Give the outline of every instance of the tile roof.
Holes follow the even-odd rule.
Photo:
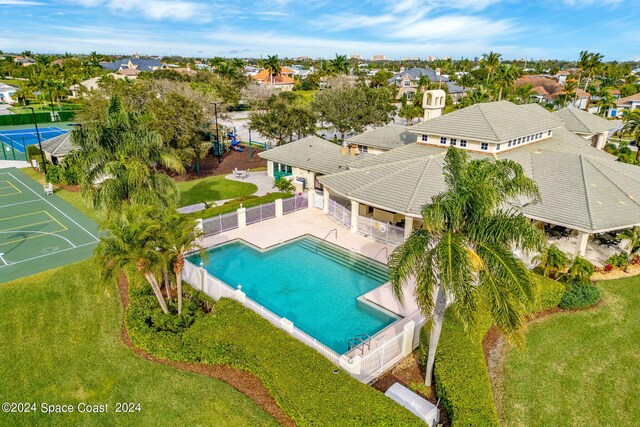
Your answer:
[[[593,134],[609,130],[615,127],[615,124],[605,119],[572,106],[570,106],[553,113],[557,116],[560,117],[570,131],[581,134]]]
[[[68,154],[76,149],[71,140],[71,132],[66,133],[44,141],[41,143],[43,151],[57,157],[61,157]]]
[[[271,84],[271,73],[267,70],[262,70],[251,77],[255,80],[262,82]],[[273,84],[292,84],[296,81],[293,78],[282,74],[278,74],[273,76]]]
[[[638,93],[624,98],[618,99],[620,100],[615,101],[616,105],[620,106],[628,104],[631,104],[632,101],[639,102],[640,102],[640,93]]]
[[[408,143],[416,142],[416,134],[409,132],[408,128],[405,126],[394,124],[390,124],[385,126],[372,129],[347,139],[348,144],[353,144],[362,145],[384,149],[391,149],[396,148]]]
[[[341,154],[342,147],[339,145],[316,136],[309,136],[299,140],[273,148],[263,152],[259,153],[259,156],[267,160],[285,164],[318,173],[327,174],[335,173],[347,169],[347,165],[361,156],[354,157]]]
[[[519,106],[507,101],[499,101],[488,103],[476,104],[413,126],[411,130],[416,132],[449,136],[473,140],[499,142],[525,135],[556,128],[562,125],[557,120],[551,117],[533,112],[527,107]]]

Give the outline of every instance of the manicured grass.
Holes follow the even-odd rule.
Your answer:
[[[258,197],[254,196],[249,196],[229,201],[221,205],[194,212],[186,215],[193,219],[205,219],[235,211],[241,207],[240,205],[247,208],[273,202],[277,199],[283,199],[293,197],[295,194],[287,193],[278,192],[274,193],[270,193],[266,195]]]
[[[122,310],[115,285],[102,285],[96,281],[93,265],[83,262],[0,285],[0,401],[78,405],[82,402],[93,404],[109,404],[110,413],[99,414],[9,414],[0,412],[0,425],[276,425],[273,419],[244,395],[222,382],[150,362],[137,356],[121,342],[120,334]],[[130,414],[115,414],[116,401],[140,403],[141,411]]]
[[[33,107],[36,112],[51,112],[51,104],[37,103],[31,103],[27,106],[24,106],[20,103],[16,103],[14,107],[10,107],[9,109],[13,114],[31,113],[29,107]],[[57,102],[54,102],[54,111],[67,110],[74,110],[79,108],[79,104],[75,103],[61,102],[59,108]]]
[[[522,426],[563,425],[601,425],[634,426],[640,425],[640,326],[640,276],[598,283],[603,292],[603,305],[583,311],[556,314],[531,324],[526,335],[526,347],[512,349],[506,357],[504,376],[505,385],[502,417],[506,425]]]
[[[189,181],[185,181],[177,183],[180,196],[179,206],[186,206],[204,202],[231,199],[250,195],[257,191],[257,186],[252,183],[228,180],[222,175],[218,175]]]
[[[100,219],[98,213],[83,199],[81,191],[70,191],[63,188],[55,188],[55,194],[66,201],[74,207],[93,220],[99,223]],[[34,169],[29,167],[30,168],[22,168],[21,171],[31,178],[44,185],[45,179],[43,175]]]

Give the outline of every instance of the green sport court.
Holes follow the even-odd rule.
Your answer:
[[[89,258],[98,240],[96,223],[55,195],[46,195],[43,187],[16,168],[0,169],[0,283],[36,273],[67,264]]]

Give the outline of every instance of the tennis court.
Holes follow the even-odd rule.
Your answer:
[[[56,195],[46,195],[42,186],[14,168],[0,170],[0,283],[36,273],[77,261],[89,258],[98,239],[96,224]]]
[[[38,143],[38,136],[35,127],[31,129],[0,130],[0,142],[13,148],[23,153],[26,153],[26,146]],[[49,127],[39,128],[40,137],[42,141],[67,133],[67,130],[55,126]]]

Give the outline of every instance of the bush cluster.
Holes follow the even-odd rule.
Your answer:
[[[628,256],[626,253],[622,252],[622,253],[615,254],[609,257],[605,262],[605,263],[614,267],[621,268],[625,267],[629,261]]]
[[[135,345],[158,357],[179,361],[199,362],[212,365],[223,364],[251,372],[261,380],[279,405],[290,415],[298,426],[360,426],[364,425],[387,426],[415,426],[424,425],[420,420],[373,388],[356,380],[341,370],[334,374],[335,366],[323,356],[235,301],[227,299],[214,302],[204,295],[185,285],[186,298],[195,303],[194,310],[188,309],[190,319],[185,321],[166,319],[175,315],[165,315],[159,310],[151,292],[144,282],[130,274],[130,304],[125,317],[127,329]],[[208,304],[214,309],[208,314],[204,308]]]
[[[567,286],[562,283],[540,275],[532,274],[533,279],[535,286],[534,290],[535,296],[535,300],[532,312],[533,313],[544,311],[557,307],[565,294]]]
[[[600,300],[601,292],[599,288],[592,284],[580,282],[574,282],[569,285],[567,290],[559,304],[559,307],[563,309],[573,309],[589,307],[595,304]]]

